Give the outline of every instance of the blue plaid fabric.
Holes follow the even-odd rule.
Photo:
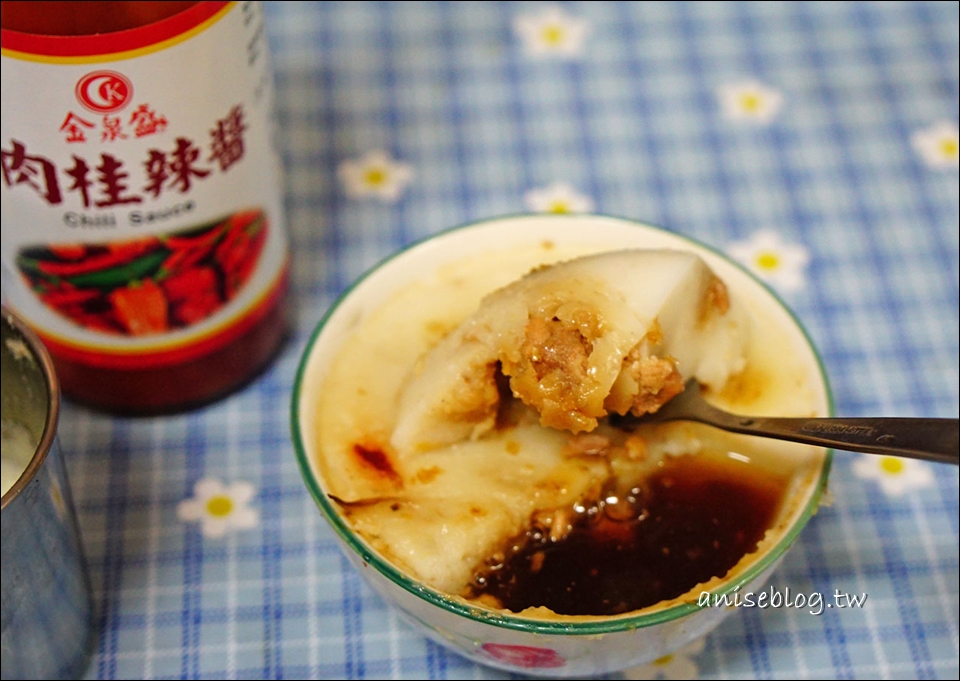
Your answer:
[[[242,391],[187,415],[142,419],[112,418],[66,403],[60,430],[92,572],[101,638],[87,678],[506,678],[507,674],[474,664],[422,638],[373,593],[344,559],[301,480],[290,439],[289,402],[296,367],[308,336],[335,297],[368,268],[413,240],[468,221],[531,211],[529,192],[562,182],[596,211],[659,225],[726,251],[765,232],[806,256],[798,280],[778,289],[821,351],[839,415],[958,417],[958,171],[949,136],[958,123],[958,15],[956,2],[758,3],[563,2],[556,6],[587,28],[581,47],[570,55],[532,55],[517,28],[518,19],[547,9],[541,2],[399,3],[299,2],[265,5],[275,68],[298,318],[295,336],[271,369]],[[630,674],[732,678],[958,678],[958,470],[932,463],[894,490],[854,454],[836,453],[829,498],[771,580],[796,592],[868,594],[865,606],[827,609],[817,617],[801,609],[739,610],[697,648]],[[252,484],[256,524],[215,539],[178,517],[177,508],[205,478]],[[352,195],[338,169],[377,150],[413,172],[394,200]],[[747,81],[763,85],[759,101],[740,98],[741,115],[725,110],[720,92]],[[936,128],[949,134],[925,148],[918,137]]]

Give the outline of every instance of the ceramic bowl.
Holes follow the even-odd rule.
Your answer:
[[[512,672],[543,676],[580,677],[614,672],[653,661],[682,648],[711,631],[727,616],[735,616],[736,606],[723,606],[770,588],[784,588],[767,581],[816,510],[827,483],[831,453],[824,449],[770,441],[770,456],[795,467],[780,514],[756,551],[745,557],[725,575],[682,596],[625,614],[606,616],[536,616],[486,607],[424,584],[390,561],[356,530],[330,494],[321,459],[319,406],[327,378],[342,347],[366,320],[405,287],[427,280],[435,273],[488,252],[503,254],[502,265],[489,268],[492,290],[525,271],[509,254],[540,247],[544,261],[564,257],[568,248],[587,252],[636,248],[671,248],[697,253],[744,303],[762,319],[762,341],[778,362],[785,357],[797,367],[797,380],[809,394],[814,416],[831,415],[832,404],[822,364],[807,334],[782,301],[754,276],[715,249],[669,231],[625,219],[590,215],[525,215],[499,218],[451,229],[414,244],[373,267],[349,288],[330,308],[309,338],[296,377],[292,405],[292,435],[302,476],[321,513],[335,533],[343,551],[368,584],[424,635],[476,662]],[[788,393],[796,386],[780,386]]]

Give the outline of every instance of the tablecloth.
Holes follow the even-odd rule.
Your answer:
[[[568,2],[265,3],[276,80],[278,137],[286,172],[286,202],[293,255],[294,334],[275,363],[246,388],[212,405],[180,415],[146,418],[112,417],[66,402],[59,427],[93,581],[99,639],[87,678],[508,678],[424,639],[368,588],[342,554],[301,479],[291,446],[289,405],[296,368],[309,334],[336,297],[374,264],[417,239],[460,224],[506,214],[552,211],[603,213],[653,224],[704,242],[753,268],[788,304],[822,355],[838,415],[958,417],[958,11],[956,2]],[[846,593],[865,601],[815,614],[797,608],[740,609],[695,646],[625,674],[629,678],[958,678],[958,472],[955,466],[837,452],[831,476],[830,501],[812,520],[771,580],[795,592]],[[236,511],[219,530],[190,509],[212,491],[230,496]]]

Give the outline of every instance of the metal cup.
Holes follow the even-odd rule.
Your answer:
[[[0,636],[0,670],[3,679],[45,679],[78,678],[86,672],[93,647],[94,633],[92,592],[68,480],[56,435],[61,391],[49,355],[42,343],[12,312],[2,308],[2,406],[4,477],[15,482],[3,493],[0,514],[2,525],[0,571],[2,590]]]

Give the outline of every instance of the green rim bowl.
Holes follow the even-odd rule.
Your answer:
[[[374,266],[351,285],[331,306],[310,335],[296,374],[292,402],[291,425],[296,458],[304,480],[319,510],[337,536],[342,549],[371,586],[428,637],[480,663],[515,672],[552,676],[577,676],[609,673],[654,660],[678,649],[709,632],[727,615],[731,608],[707,608],[690,601],[651,607],[625,615],[581,619],[537,619],[500,611],[484,609],[420,583],[390,563],[356,534],[326,493],[316,461],[316,424],[312,414],[328,367],[350,330],[393,292],[438,267],[482,253],[547,241],[605,250],[628,248],[671,248],[697,252],[733,291],[748,292],[751,305],[758,305],[788,333],[796,352],[816,389],[819,415],[833,415],[832,400],[822,362],[805,330],[781,299],[754,275],[722,253],[692,239],[659,228],[626,219],[597,215],[516,215],[485,220],[447,230],[410,245]],[[782,533],[753,562],[711,591],[711,595],[730,598],[761,586],[816,511],[827,485],[832,453],[822,449],[816,474],[797,492],[800,496]]]

